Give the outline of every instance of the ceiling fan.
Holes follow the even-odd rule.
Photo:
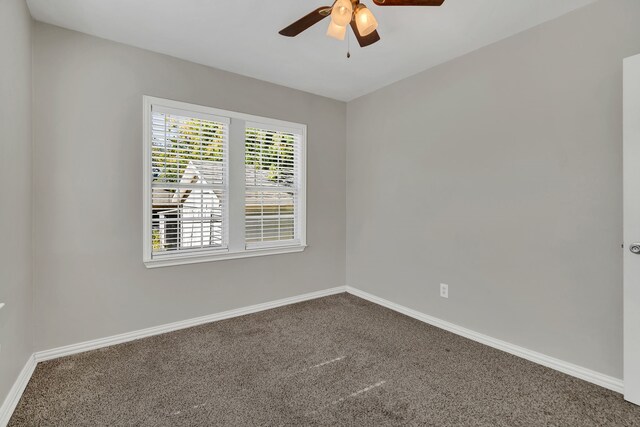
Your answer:
[[[289,37],[294,37],[311,27],[330,15],[331,20],[326,35],[343,41],[349,24],[361,47],[366,47],[380,40],[377,30],[378,23],[369,9],[358,0],[335,0],[332,6],[326,6],[320,7],[280,31],[279,34]],[[372,0],[377,6],[441,6],[445,0]]]

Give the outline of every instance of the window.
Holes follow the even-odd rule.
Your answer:
[[[281,245],[299,244],[298,240],[300,233],[295,231],[298,226],[297,209],[300,194],[299,159],[300,135],[287,131],[276,130],[266,125],[247,123],[245,139],[246,178],[245,195],[246,199],[245,210],[245,236],[248,249]]]
[[[144,96],[144,263],[151,267],[302,251],[305,246],[305,164],[306,126],[298,124]]]
[[[176,253],[194,253],[227,248],[226,219],[228,190],[227,165],[229,119],[208,115],[153,106],[151,113],[151,256]]]

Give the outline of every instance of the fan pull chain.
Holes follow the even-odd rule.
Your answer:
[[[348,44],[347,53],[347,58],[348,60],[351,56],[350,51],[350,33],[351,32],[347,31],[347,46]]]

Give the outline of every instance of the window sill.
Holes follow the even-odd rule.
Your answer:
[[[295,246],[290,246],[254,249],[249,249],[239,252],[224,252],[213,254],[203,254],[187,256],[160,258],[159,259],[145,260],[144,263],[147,268],[154,268],[199,263],[215,261],[228,260],[280,254],[303,252],[307,245],[297,245]]]

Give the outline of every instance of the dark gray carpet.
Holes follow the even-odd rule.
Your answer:
[[[238,318],[230,319],[39,364],[10,422],[10,426],[160,426],[345,425],[374,426],[393,425],[466,426],[640,426],[640,408],[625,402],[621,395],[452,334],[346,294],[342,294]]]

